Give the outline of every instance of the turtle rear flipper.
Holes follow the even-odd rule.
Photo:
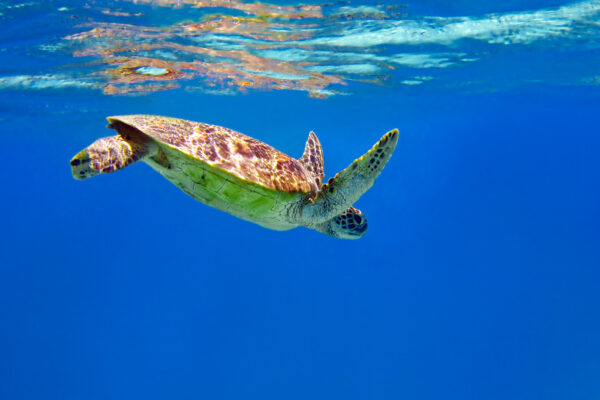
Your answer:
[[[109,137],[105,137],[97,140],[92,144],[77,154],[70,162],[72,170],[73,177],[78,180],[86,179],[97,175],[101,173],[109,173],[125,167],[139,160],[148,155],[151,145],[149,141],[143,142],[124,137],[120,135]]]

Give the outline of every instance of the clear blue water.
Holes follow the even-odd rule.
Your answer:
[[[600,1],[410,1],[403,7],[377,2],[313,4],[311,8],[285,3],[283,10],[262,3],[206,2],[216,7],[193,7],[185,2],[67,1],[0,2],[0,178],[2,182],[0,246],[0,399],[21,399],[590,399],[600,399],[600,175],[599,160]],[[401,135],[397,151],[373,188],[356,203],[369,217],[369,233],[358,241],[339,241],[302,228],[281,232],[267,230],[197,203],[143,164],[79,183],[70,176],[69,158],[96,139],[107,134],[105,116],[132,113],[161,114],[227,126],[264,141],[293,156],[300,157],[308,131],[315,130],[324,146],[326,174],[329,178],[367,150],[387,129],[399,128]]]

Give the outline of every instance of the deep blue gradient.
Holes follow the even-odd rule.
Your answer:
[[[503,66],[482,64],[446,73],[446,87],[357,87],[351,95],[315,100],[298,91],[252,91],[244,95],[222,96],[174,90],[138,97],[109,97],[96,92],[72,89],[32,92],[4,89],[0,98],[0,179],[3,185],[0,207],[0,399],[433,399],[489,400],[552,399],[591,400],[600,398],[600,247],[599,87],[540,83],[495,90],[459,90],[451,86],[465,75],[493,75]],[[369,217],[369,233],[359,241],[340,241],[303,228],[282,232],[270,231],[197,203],[143,164],[82,182],[72,180],[69,159],[96,138],[111,134],[105,127],[107,114],[161,114],[227,126],[264,141],[293,156],[300,157],[308,132],[314,129],[324,146],[326,175],[330,177],[366,151],[387,130],[398,127],[401,135],[397,151],[373,188],[356,205]],[[508,55],[504,69],[524,68]],[[598,63],[598,54],[589,50],[589,64]]]

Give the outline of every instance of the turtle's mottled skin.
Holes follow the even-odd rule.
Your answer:
[[[372,149],[323,185],[324,176],[322,150],[318,139],[314,133],[310,132],[303,156],[297,160],[260,141],[223,127],[166,117],[142,115],[108,117],[109,127],[117,131],[118,135],[99,139],[74,157],[71,161],[73,176],[79,180],[121,169],[136,161],[144,161],[194,199],[241,218],[274,230],[285,230],[300,226],[305,226],[334,237],[352,239],[359,238],[366,232],[367,222],[362,212],[352,206],[372,185],[391,156],[398,139],[398,130],[393,130],[384,135]]]

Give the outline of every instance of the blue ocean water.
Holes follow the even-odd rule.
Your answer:
[[[0,176],[1,182],[0,268],[0,399],[31,399],[587,399],[600,399],[600,175],[599,160],[600,1],[409,1],[405,4],[362,1],[305,4],[222,1],[62,1],[0,2]],[[399,147],[376,183],[356,204],[369,218],[369,232],[358,241],[337,240],[303,228],[282,232],[270,231],[197,203],[142,163],[79,183],[71,177],[69,159],[96,139],[108,135],[105,116],[136,113],[165,115],[226,126],[264,141],[294,157],[300,157],[308,132],[314,129],[324,147],[326,178],[342,170],[392,127],[400,129]]]

